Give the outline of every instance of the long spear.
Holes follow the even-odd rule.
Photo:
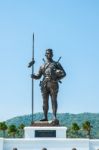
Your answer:
[[[31,125],[33,123],[33,119],[34,107],[34,79],[32,77],[32,104],[31,102],[32,108],[32,116]],[[34,57],[34,32],[33,35],[33,41],[32,54],[32,60],[29,64],[28,67],[32,67],[32,74],[34,74],[34,62],[35,64]]]

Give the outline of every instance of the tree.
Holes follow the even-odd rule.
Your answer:
[[[16,126],[12,124],[12,126],[11,124],[8,128],[8,134],[12,136],[14,139],[15,137],[15,136],[18,130],[17,130]]]
[[[25,125],[24,124],[20,124],[18,128],[22,130],[24,129]]]
[[[21,137],[23,137],[24,133],[24,129],[25,125],[24,124],[20,124],[18,128],[20,138]]]
[[[0,122],[0,130],[4,131],[3,132],[3,137],[5,137],[5,132],[7,129],[8,128],[5,122]]]
[[[79,133],[78,132],[80,129],[79,125],[76,123],[72,123],[72,124],[67,133],[68,137],[76,138],[79,137]]]
[[[90,139],[91,136],[90,134],[91,132],[92,126],[90,122],[89,121],[85,121],[82,126],[83,126],[83,130],[87,131],[87,135]]]
[[[80,129],[79,125],[76,123],[72,123],[72,127],[71,128],[74,132],[78,132]]]

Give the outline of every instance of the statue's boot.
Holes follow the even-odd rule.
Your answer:
[[[56,117],[56,113],[54,113],[52,122],[50,123],[55,126],[55,125],[59,125],[59,121]]]
[[[47,111],[44,111],[44,119],[39,120],[41,121],[48,121],[47,115]]]
[[[48,119],[46,118],[42,119],[39,121],[48,121]]]
[[[56,115],[56,111],[54,111],[53,114],[53,121],[56,120],[57,120]]]

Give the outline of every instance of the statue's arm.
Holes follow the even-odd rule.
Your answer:
[[[42,75],[42,68],[41,66],[37,74],[33,74],[32,73],[31,78],[36,79],[40,79]]]

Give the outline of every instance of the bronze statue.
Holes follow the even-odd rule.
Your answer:
[[[59,62],[60,61],[55,61],[52,59],[53,55],[53,53],[52,49],[47,49],[45,54],[46,58],[46,62],[41,66],[37,74],[33,74],[30,76],[34,79],[40,79],[42,75],[43,76],[43,80],[41,81],[40,82],[41,91],[43,99],[43,105],[44,119],[40,120],[43,121],[48,121],[48,110],[49,104],[48,106],[49,95],[51,98],[52,107],[53,113],[53,120],[56,120],[57,106],[57,96],[59,88],[59,84],[57,83],[61,82],[60,80],[66,76],[66,74],[63,68]]]

